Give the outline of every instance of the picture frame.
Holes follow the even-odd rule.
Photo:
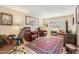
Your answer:
[[[25,23],[26,25],[37,26],[39,25],[39,19],[34,17],[28,16],[26,16]]]
[[[13,25],[13,15],[5,13],[2,13],[1,11],[0,16],[0,25]]]
[[[76,10],[75,14],[76,13],[75,15],[76,19],[76,23],[79,24],[79,8],[77,6]]]
[[[55,28],[61,28],[62,27],[62,23],[60,22],[50,22],[49,25],[50,23],[50,27]]]
[[[64,19],[58,20],[60,19],[50,19],[49,23],[48,21],[49,27],[56,28],[61,28],[65,26],[64,23],[66,22],[62,20]]]

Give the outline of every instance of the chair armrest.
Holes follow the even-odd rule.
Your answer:
[[[13,40],[14,40],[16,35],[8,35],[8,37],[12,39]]]
[[[16,40],[14,40],[12,41],[13,45],[16,45],[16,43],[17,45]]]

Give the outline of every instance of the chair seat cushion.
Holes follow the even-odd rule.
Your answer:
[[[7,44],[6,40],[4,40],[4,39],[0,37],[0,47],[1,47]]]
[[[72,50],[76,50],[76,46],[72,44],[67,43],[66,46],[68,48]]]
[[[8,43],[3,39],[0,39],[0,45],[3,45]]]

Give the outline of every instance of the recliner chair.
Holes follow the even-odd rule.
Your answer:
[[[38,30],[38,37],[46,36],[47,34],[47,30],[46,30],[41,27],[39,27]]]
[[[37,32],[35,31],[31,31],[31,29],[32,28],[28,27],[23,28],[25,29],[24,39],[27,41],[30,41],[28,42],[35,40],[37,37]]]

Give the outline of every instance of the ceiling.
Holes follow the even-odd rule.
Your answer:
[[[4,7],[9,7],[7,8],[13,9],[18,11],[23,12],[31,16],[33,16],[39,18],[44,18],[57,16],[68,15],[73,14],[76,6],[74,5],[4,5]]]

